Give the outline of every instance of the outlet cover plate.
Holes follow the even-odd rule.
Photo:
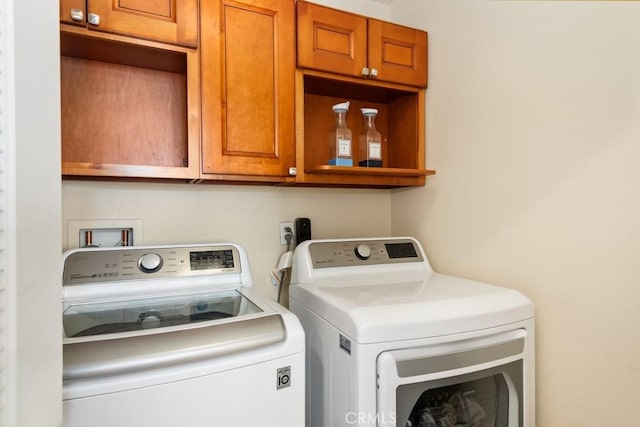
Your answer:
[[[280,222],[280,241],[281,245],[286,245],[287,243],[285,239],[285,234],[286,234],[285,230],[287,226],[290,228],[292,237],[291,242],[292,245],[295,245],[295,237],[294,226],[293,222],[287,221],[289,222]]]

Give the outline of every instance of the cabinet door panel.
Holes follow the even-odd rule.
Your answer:
[[[100,24],[96,26],[90,25],[91,29],[136,36],[149,39],[193,47],[197,46],[198,28],[198,0],[166,0],[161,2],[144,0],[87,0],[87,13],[93,13],[100,16]]]
[[[371,68],[377,68],[379,72],[377,79],[422,87],[427,87],[427,33],[422,31],[393,24],[369,18],[369,63]]]
[[[283,177],[288,176],[288,169],[294,165],[294,38],[294,12],[293,3],[287,0],[247,0],[241,1],[204,2],[202,9],[202,41],[203,167],[203,174],[224,174]]]
[[[367,21],[364,17],[301,1],[297,1],[297,8],[298,25],[297,32],[297,44],[298,66],[302,68],[309,68],[349,75],[360,76],[363,68],[367,66]]]
[[[270,158],[277,158],[276,141],[276,95],[275,76],[276,68],[272,65],[276,55],[275,37],[263,37],[263,35],[274,35],[274,20],[272,15],[235,7],[225,7],[225,50],[227,51],[225,68],[226,92],[226,143],[223,152],[228,155],[236,154]]]

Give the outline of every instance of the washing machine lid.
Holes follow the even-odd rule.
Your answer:
[[[145,298],[72,303],[63,311],[63,329],[66,337],[74,338],[148,331],[153,329],[187,325],[203,322],[247,316],[263,312],[260,308],[237,290],[226,290],[214,292],[166,296],[156,296]]]
[[[246,288],[241,290],[185,296],[183,304],[174,305],[183,297],[155,298],[152,302],[166,304],[167,309],[178,309],[173,319],[160,317],[156,326],[148,329],[132,328],[128,321],[118,325],[111,324],[114,316],[126,316],[121,305],[114,308],[115,314],[100,308],[108,308],[112,306],[90,303],[83,310],[81,305],[69,306],[69,327],[74,328],[81,324],[96,325],[80,330],[76,336],[63,338],[63,381],[67,382],[120,376],[147,371],[200,363],[208,363],[217,359],[251,355],[256,361],[304,353],[304,332],[297,318],[283,307],[253,288]],[[122,301],[127,310],[137,311],[145,301]],[[198,311],[184,316],[185,306]],[[192,300],[199,301],[200,306],[187,304]],[[96,321],[102,317],[107,319],[105,325]],[[82,322],[77,316],[86,317]],[[162,322],[175,323],[162,325]]]
[[[308,283],[291,285],[290,298],[309,309],[358,343],[376,343],[434,337],[474,331],[522,321],[534,317],[533,303],[518,291],[456,277],[430,272],[418,279],[404,280],[400,276],[391,282],[386,276],[378,281],[370,278],[362,281],[355,280]]]

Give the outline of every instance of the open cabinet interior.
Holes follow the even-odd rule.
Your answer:
[[[425,176],[434,172],[424,170],[424,123],[420,116],[424,114],[424,92],[417,88],[388,84],[374,83],[353,79],[337,78],[317,73],[305,73],[302,78],[303,92],[303,144],[297,144],[304,149],[304,173],[308,181],[328,179],[313,175],[347,175],[341,182],[377,185],[386,182],[392,186],[413,185],[422,185]],[[352,153],[354,166],[364,159],[360,159],[359,138],[365,128],[361,108],[377,108],[376,127],[382,137],[382,167],[336,166],[329,165],[329,160],[333,149],[330,135],[335,123],[332,105],[350,101],[349,110],[347,114],[347,125],[352,133]],[[399,177],[399,181],[389,180],[394,177]]]
[[[188,50],[181,48],[172,50],[70,33],[61,32],[61,118],[63,174],[74,175],[188,177],[196,178],[199,165],[190,158],[189,140],[190,136],[188,106]]]

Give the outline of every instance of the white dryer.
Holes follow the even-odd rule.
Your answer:
[[[290,292],[290,310],[298,316],[306,333],[307,397],[306,427],[365,426],[434,427],[472,426],[483,427],[534,427],[534,307],[531,301],[517,291],[433,272],[421,245],[414,238],[386,238],[382,239],[350,239],[305,241],[297,247],[294,254]]]
[[[62,316],[64,329],[63,352],[63,421],[64,427],[193,426],[231,426],[300,427],[304,422],[304,333],[297,318],[287,310],[254,290],[247,254],[241,246],[229,243],[211,244],[81,249],[67,252],[64,257]]]

